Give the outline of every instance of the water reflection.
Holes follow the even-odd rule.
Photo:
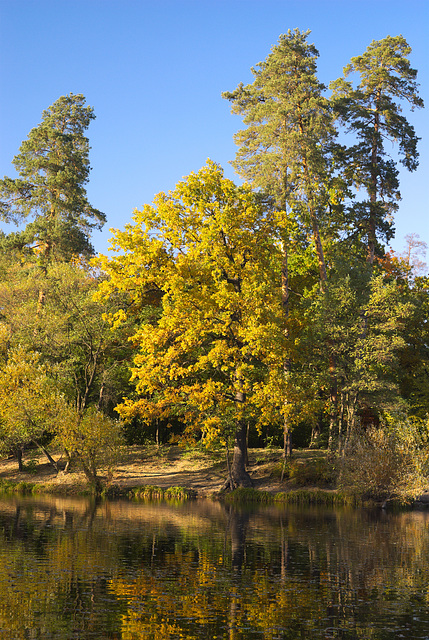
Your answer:
[[[97,503],[83,500],[1,498],[0,503],[0,639],[81,639],[162,640],[167,638],[290,639],[347,639],[429,638],[429,521],[427,512],[391,514],[380,512],[269,507],[261,508],[235,508],[206,500],[175,505],[134,503],[122,501]]]

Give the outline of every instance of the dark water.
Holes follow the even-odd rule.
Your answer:
[[[415,512],[396,514],[350,510],[275,508],[238,509],[205,500],[177,505],[122,502],[93,503],[81,500],[0,498],[0,639],[161,640],[165,638],[212,639],[394,639],[429,639],[429,512]]]

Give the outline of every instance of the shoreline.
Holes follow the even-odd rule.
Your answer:
[[[112,477],[108,481],[101,469],[100,476],[104,485],[103,495],[115,497],[131,495],[133,497],[166,492],[174,493],[173,489],[182,488],[182,494],[197,498],[212,498],[218,496],[227,476],[227,467],[222,452],[209,452],[199,449],[187,449],[175,445],[159,447],[131,445],[122,448],[121,455]],[[19,473],[16,459],[11,458],[0,460],[0,492],[46,493],[68,495],[89,495],[91,489],[82,471],[75,468],[66,474],[62,471],[58,472],[48,463],[45,456],[38,451],[27,452],[24,462],[24,471]],[[249,464],[248,469],[254,485],[253,491],[265,496],[273,496],[296,489],[334,493],[336,489],[317,487],[295,487],[288,481],[280,481],[281,472],[283,461],[281,449],[249,449]],[[313,450],[310,455],[318,459],[324,454]]]
[[[253,482],[253,489],[238,488],[233,493],[220,493],[227,474],[227,466],[221,452],[209,452],[199,449],[187,449],[176,445],[148,446],[123,446],[115,471],[110,479],[100,472],[104,487],[101,493],[101,498],[114,499],[143,500],[153,499],[174,500],[198,499],[205,498],[230,502],[288,503],[384,507],[396,506],[396,503],[364,502],[355,496],[339,491],[332,482],[311,482],[304,474],[297,483],[290,479],[280,481],[283,462],[282,449],[249,449],[249,461],[248,470]],[[95,494],[81,470],[75,468],[66,474],[62,471],[57,473],[41,452],[33,451],[26,454],[24,471],[19,473],[16,459],[7,458],[0,461],[0,493],[7,494],[73,496],[89,496]],[[326,461],[326,450],[296,450],[293,459],[296,465],[306,470],[320,466],[321,461]],[[429,492],[414,500],[410,508],[429,508]]]

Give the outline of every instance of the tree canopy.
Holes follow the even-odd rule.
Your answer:
[[[197,173],[190,175],[171,192],[157,194],[153,204],[134,214],[135,224],[115,233],[114,246],[121,254],[112,259],[102,258],[99,265],[111,278],[101,285],[106,296],[118,288],[132,295],[137,282],[142,290],[158,290],[158,304],[139,327],[132,339],[140,348],[131,370],[136,384],[136,396],[127,399],[117,409],[122,417],[129,418],[136,415],[147,422],[155,418],[176,415],[185,423],[187,434],[201,433],[205,441],[226,440],[235,433],[235,439],[243,438],[246,422],[255,410],[259,382],[267,375],[270,360],[282,335],[282,312],[273,263],[279,258],[270,215],[247,186],[238,187],[224,177],[221,169],[211,161]],[[238,468],[238,461],[234,466],[233,475],[244,477],[244,467]],[[235,459],[245,452],[236,447]]]

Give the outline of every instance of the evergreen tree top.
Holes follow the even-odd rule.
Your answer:
[[[89,159],[89,142],[84,133],[95,116],[92,107],[86,105],[84,95],[71,93],[66,96],[62,96],[42,114],[42,122],[32,129],[12,162],[20,177],[15,179],[5,177],[0,182],[0,195],[1,201],[0,218],[7,222],[11,221],[18,225],[28,218],[32,218],[23,231],[11,235],[8,241],[21,249],[29,245],[48,260],[54,256],[69,260],[73,254],[87,254],[93,251],[89,239],[92,228],[100,229],[105,221],[105,214],[91,206],[87,198],[85,186],[89,179],[90,168]]]

